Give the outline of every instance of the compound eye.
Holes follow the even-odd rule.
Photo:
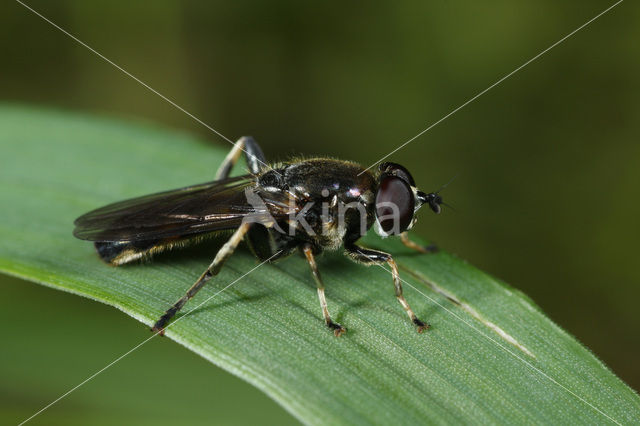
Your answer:
[[[385,162],[379,166],[379,170],[384,174],[396,176],[404,180],[412,186],[416,186],[413,177],[405,167],[396,163],[389,162]]]
[[[395,235],[403,232],[408,229],[412,221],[414,212],[415,202],[414,194],[409,185],[404,179],[394,176],[384,176],[381,181],[376,197],[376,215],[381,228],[387,235]]]

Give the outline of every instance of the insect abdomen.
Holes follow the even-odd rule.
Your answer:
[[[160,240],[143,240],[145,241],[127,242],[95,242],[96,249],[101,259],[107,263],[114,265],[121,265],[148,257],[156,251],[160,251],[165,247],[159,244]]]
[[[224,231],[218,231],[196,236],[191,235],[157,239],[130,241],[118,241],[96,242],[94,244],[99,256],[103,261],[112,265],[117,266],[133,262],[139,260],[150,260],[153,255],[169,250],[186,246],[190,244],[198,243],[211,237],[217,235],[224,233]]]

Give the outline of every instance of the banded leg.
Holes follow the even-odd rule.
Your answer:
[[[166,325],[176,314],[206,283],[211,277],[218,274],[227,258],[231,255],[242,240],[249,229],[250,223],[244,223],[239,227],[231,237],[218,252],[210,265],[187,292],[172,307],[167,310],[153,326],[152,331],[164,334],[164,329]]]
[[[348,255],[354,260],[361,263],[370,265],[377,264],[381,264],[385,262],[390,266],[392,274],[396,296],[399,302],[407,313],[412,322],[416,326],[419,333],[430,328],[430,325],[425,323],[419,319],[417,317],[404,297],[402,286],[397,265],[390,254],[380,251],[360,247],[352,243],[344,246]]]
[[[246,136],[242,136],[234,145],[234,146],[225,158],[215,175],[215,180],[225,179],[228,178],[233,167],[236,163],[243,151],[250,173],[255,174],[259,173],[264,167],[267,167],[266,160],[264,155],[256,141],[252,137]]]
[[[409,239],[408,232],[405,231],[400,234],[401,241],[405,246],[415,250],[419,252],[427,254],[430,253],[434,253],[438,251],[438,247],[434,244],[429,244],[431,245],[425,246],[421,245],[414,242]]]
[[[302,249],[308,262],[317,285],[317,291],[325,322],[328,327],[333,330],[335,336],[338,337],[342,335],[347,330],[339,324],[332,321],[330,317],[324,292],[325,288],[319,273],[311,245],[305,244]]]

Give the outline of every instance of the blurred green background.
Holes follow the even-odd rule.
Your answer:
[[[324,154],[371,164],[614,3],[602,1],[391,2],[373,5],[365,2],[302,4],[298,2],[58,1],[30,0],[28,4],[232,140],[246,133],[255,136],[270,159],[282,159],[293,153]],[[527,293],[556,321],[590,348],[633,388],[640,389],[640,316],[638,310],[640,275],[636,260],[640,226],[640,95],[640,4],[625,2],[390,157],[410,169],[423,190],[433,190],[458,175],[442,195],[457,208],[438,217],[424,213],[414,231]],[[26,282],[0,277],[4,339],[0,356],[0,409],[14,422],[32,413],[148,336],[144,327],[113,309]],[[117,423],[124,412],[136,424],[183,420],[189,423],[286,423],[294,420],[260,392],[175,345],[155,340],[47,412],[36,423]],[[46,106],[157,123],[202,135],[218,146],[228,143],[87,50],[17,3],[4,1],[0,7],[0,101]]]

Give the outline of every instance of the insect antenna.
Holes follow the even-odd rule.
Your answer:
[[[451,183],[456,179],[459,174],[458,172],[457,174],[452,177],[448,182],[443,185],[436,191],[435,190],[435,194],[438,194],[443,190]],[[447,204],[441,203],[445,205]]]
[[[440,203],[440,204],[447,207],[447,208],[453,210],[451,211],[457,212],[457,209],[455,208],[450,204],[443,202]]]

